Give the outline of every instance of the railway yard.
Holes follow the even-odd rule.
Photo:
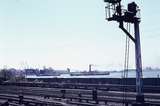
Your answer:
[[[82,84],[60,83],[54,83],[50,84],[42,83],[5,83],[0,85],[0,102],[1,106],[22,106],[20,105],[27,106],[119,106],[123,105],[128,106],[136,102],[136,99],[135,86],[131,85],[126,85],[124,86],[116,84],[102,84],[104,85],[98,84]],[[144,92],[145,102],[147,104],[149,104],[149,106],[159,106],[160,102],[160,91],[159,93],[160,87],[158,86],[145,86],[144,88],[145,94]]]

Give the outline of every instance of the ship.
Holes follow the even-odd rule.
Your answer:
[[[91,76],[96,75],[107,75],[111,74],[107,71],[102,71],[104,72],[98,71],[90,71],[88,72],[85,71],[81,72],[74,72],[70,73],[70,76],[88,76],[93,75]]]

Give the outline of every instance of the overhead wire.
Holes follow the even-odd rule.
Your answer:
[[[123,105],[125,105],[125,102],[124,101],[125,101],[127,96],[126,93],[126,88],[128,75],[129,65],[129,58],[130,44],[130,38],[127,36],[126,35],[125,49],[124,65],[124,70],[122,72],[122,79],[123,91]],[[126,24],[127,30],[130,34],[130,23],[128,23]]]

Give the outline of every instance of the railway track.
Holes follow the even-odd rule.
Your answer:
[[[31,88],[27,88],[27,89],[20,87],[22,88],[17,88],[13,86],[3,87],[5,86],[0,86],[0,106],[22,106],[20,105],[23,104],[23,106],[70,106],[62,102],[54,100],[48,99],[44,99],[44,97],[41,97],[45,95],[43,94],[44,95],[39,95],[37,94],[41,92],[36,92],[33,88],[33,91]],[[20,98],[22,97],[23,99]],[[6,104],[7,102],[7,105]]]
[[[67,89],[82,89],[89,90],[96,89],[104,91],[123,91],[125,87],[125,91],[131,92],[135,92],[136,90],[136,86],[134,85],[129,85],[113,84],[96,84],[80,83],[57,83],[53,82],[55,83],[51,83],[43,82],[44,83],[38,82],[25,82],[21,83],[5,82],[6,83],[1,83],[0,85],[9,85],[13,86],[26,87],[36,87],[51,88],[57,88],[62,89],[60,88]],[[160,86],[154,86],[148,85],[144,85],[143,90],[144,93],[160,93]]]
[[[95,91],[91,90],[87,89],[88,90],[82,89],[71,89],[57,88],[53,88],[35,87],[25,87],[21,86],[1,85],[0,87],[0,97],[5,95],[1,95],[2,94],[15,95],[23,95],[27,100],[30,96],[30,99],[33,101],[37,101],[32,99],[34,98],[41,98],[41,102],[42,100],[46,100],[42,102],[46,103],[49,103],[49,101],[47,102],[47,100],[52,99],[52,101],[55,100],[60,100],[59,102],[61,102],[61,100],[65,100],[63,103],[70,104],[80,104],[85,106],[89,106],[94,105],[92,106],[99,104],[98,106],[100,106],[100,104],[104,104],[105,105],[112,102],[113,103],[120,103],[131,104],[137,101],[135,100],[136,96],[136,93],[134,92],[126,92],[125,94],[126,98],[124,101],[124,93],[120,91],[110,91],[96,90],[96,95],[92,93]],[[159,106],[160,104],[160,93],[146,93],[144,94],[146,103],[150,104],[152,106]],[[47,104],[47,105],[51,106],[48,104]]]

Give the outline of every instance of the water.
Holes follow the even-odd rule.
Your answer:
[[[25,76],[28,78],[122,78],[122,72],[111,72],[110,75],[95,75],[81,76],[71,76],[68,74],[63,74],[59,76]],[[160,75],[160,70],[147,70],[143,71],[143,78],[157,78],[158,77],[159,79]],[[133,78],[136,76],[136,72],[134,71],[128,71],[128,77]]]
[[[143,71],[143,78],[156,78],[160,76],[160,70],[145,70],[147,71]],[[121,78],[122,76],[122,72],[114,72],[116,73],[112,73],[107,77],[116,78]],[[136,72],[134,71],[129,71],[128,73],[128,77],[132,78],[136,77]]]

